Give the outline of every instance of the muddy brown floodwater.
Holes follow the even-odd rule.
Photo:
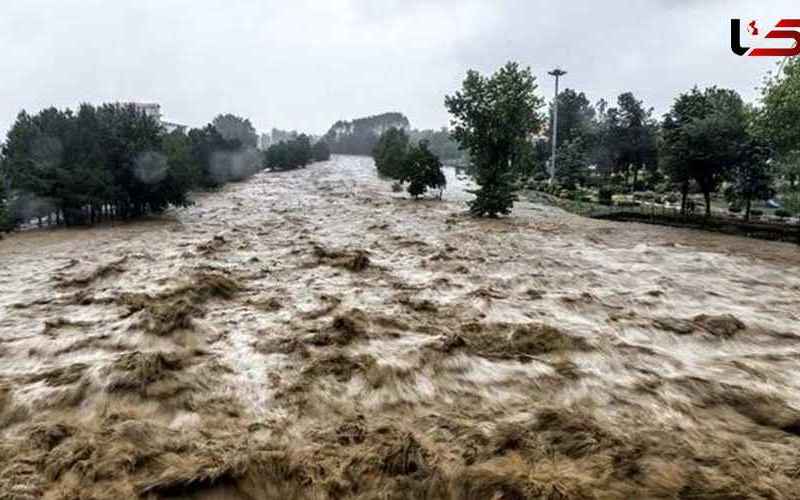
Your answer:
[[[520,202],[511,218],[479,221],[464,215],[463,181],[452,175],[445,201],[407,201],[374,176],[371,159],[337,157],[295,172],[262,175],[197,198],[197,204],[157,219],[110,227],[22,232],[0,242],[0,499],[357,499],[800,498],[800,259],[797,246],[681,230],[582,219],[546,206]]]

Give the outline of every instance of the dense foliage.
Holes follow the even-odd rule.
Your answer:
[[[427,142],[423,140],[417,145],[411,145],[406,153],[400,181],[409,183],[407,189],[408,193],[412,196],[416,198],[423,195],[429,189],[435,189],[439,190],[439,196],[441,199],[441,192],[446,186],[446,179],[442,169],[442,165],[438,157],[429,150]]]
[[[311,144],[310,138],[305,134],[301,134],[294,139],[280,142],[269,147],[265,154],[264,167],[273,170],[289,170],[307,166],[314,158],[314,153]]]
[[[327,161],[330,159],[331,155],[330,149],[327,143],[323,140],[318,140],[312,147],[312,154],[314,161]]]
[[[689,92],[679,96],[666,116],[662,128],[663,132],[662,163],[670,178],[681,187],[684,208],[690,181],[695,181],[704,195],[706,215],[711,214],[711,193],[717,189],[739,160],[742,146],[747,141],[746,122],[743,102],[737,93],[731,90],[711,87],[701,91],[696,87]]]
[[[744,205],[745,220],[750,220],[752,200],[767,200],[775,194],[772,168],[769,161],[772,155],[771,149],[764,143],[756,139],[749,139],[741,145],[738,158],[728,176],[730,182],[725,192],[726,198],[736,205]]]
[[[390,128],[381,135],[373,151],[373,156],[379,176],[383,178],[396,180],[400,183],[408,182],[407,190],[409,194],[415,198],[422,196],[429,189],[438,189],[440,197],[442,192],[446,186],[446,180],[439,157],[430,150],[428,142],[423,140],[416,144],[410,142],[408,136],[403,129]]]
[[[784,62],[783,70],[768,77],[762,90],[762,107],[755,113],[753,130],[761,140],[771,145],[775,153],[774,157],[777,173],[780,177],[777,187],[782,193],[785,208],[794,213],[800,213],[800,58],[792,58]]]
[[[535,94],[537,87],[534,77],[528,68],[522,69],[516,63],[510,62],[487,78],[475,71],[469,71],[460,91],[445,98],[445,104],[452,116],[452,135],[469,153],[475,179],[480,188],[474,191],[476,197],[470,204],[470,211],[476,216],[506,214],[510,212],[516,197],[513,186],[515,170],[513,166],[526,150],[529,137],[541,130],[543,119],[539,109],[543,104],[543,99]]]
[[[180,206],[188,204],[187,193],[190,185],[181,182],[189,173],[181,170],[186,165],[171,163],[164,153],[162,128],[159,123],[136,110],[133,106],[105,105],[97,108],[83,104],[76,113],[49,108],[35,115],[20,113],[8,136],[4,149],[4,169],[12,190],[20,192],[15,200],[15,214],[19,219],[54,215],[68,224],[92,222],[108,213],[124,218],[162,210],[171,204]]]
[[[221,135],[226,141],[237,141],[243,148],[255,148],[257,145],[257,136],[256,131],[249,120],[237,116],[232,114],[221,114],[214,118],[212,125]]]
[[[128,218],[162,211],[169,206],[185,206],[189,204],[188,191],[195,187],[213,187],[249,176],[260,168],[260,154],[251,146],[255,134],[248,121],[231,115],[222,115],[214,121],[227,130],[223,135],[214,124],[185,133],[177,131],[167,134],[159,122],[139,110],[133,105],[107,104],[96,107],[84,103],[77,111],[48,108],[34,115],[22,111],[9,132],[3,148],[2,174],[4,193],[2,200],[3,217],[13,225],[35,218],[70,224],[92,223],[109,218]]]
[[[441,161],[446,162],[460,163],[464,161],[465,157],[465,153],[461,149],[459,143],[452,138],[449,131],[445,128],[437,130],[432,130],[428,129],[424,130],[410,129],[408,133],[411,143],[418,144],[425,141],[430,152],[436,155]]]
[[[376,145],[373,149],[372,153],[379,176],[391,179],[400,179],[403,175],[405,159],[409,144],[409,137],[403,129],[391,127],[381,135]]]

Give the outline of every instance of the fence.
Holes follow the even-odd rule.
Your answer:
[[[696,213],[681,213],[680,209],[655,204],[634,206],[608,206],[590,202],[560,199],[544,193],[535,193],[569,212],[587,217],[599,219],[621,221],[646,223],[676,227],[684,227],[770,240],[794,242],[800,244],[800,223],[785,221],[745,220],[731,216],[712,215],[708,216]]]

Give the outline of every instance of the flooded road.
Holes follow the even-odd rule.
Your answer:
[[[798,246],[675,229],[583,219],[547,206],[519,202],[511,218],[478,221],[465,215],[467,181],[449,170],[445,200],[408,201],[375,176],[371,158],[336,157],[295,172],[265,173],[196,198],[197,204],[156,219],[109,227],[24,232],[0,241],[0,498],[203,498],[207,499],[350,498],[798,498],[800,486],[800,258]]]

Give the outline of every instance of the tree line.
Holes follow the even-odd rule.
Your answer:
[[[553,102],[548,117],[531,70],[510,62],[488,77],[469,70],[460,90],[444,99],[451,116],[451,135],[469,155],[469,169],[479,187],[469,208],[474,214],[495,216],[510,213],[520,181],[534,180],[554,192],[573,192],[594,188],[600,198],[610,202],[611,194],[648,190],[677,193],[683,211],[689,210],[688,194],[695,192],[703,194],[706,215],[711,215],[712,197],[721,193],[731,205],[731,210],[743,210],[749,219],[752,202],[771,198],[780,192],[785,214],[800,211],[800,59],[788,61],[783,71],[766,79],[759,105],[746,104],[735,91],[716,87],[694,88],[679,95],[661,121],[631,92],[620,94],[614,107],[602,100],[593,106],[583,93],[568,88],[557,96],[559,118],[556,171],[551,183],[549,171]]]
[[[0,229],[9,230],[32,219],[65,225],[90,224],[109,219],[126,219],[162,211],[171,206],[182,207],[190,204],[189,192],[194,189],[213,189],[228,183],[242,180],[265,168],[281,169],[294,168],[306,164],[312,159],[327,159],[329,153],[325,144],[311,145],[307,136],[277,144],[278,154],[256,150],[257,134],[249,120],[230,114],[221,114],[205,127],[167,133],[158,120],[145,114],[134,105],[108,104],[97,106],[83,104],[77,110],[49,108],[35,114],[20,112],[0,151]]]
[[[337,121],[324,136],[323,140],[330,145],[332,152],[339,154],[364,155],[371,155],[382,134],[391,129],[403,130],[414,144],[418,144],[422,141],[427,142],[427,148],[441,160],[457,163],[464,162],[464,153],[446,128],[436,130],[426,129],[422,130],[411,129],[409,119],[401,113],[391,112],[348,121]]]
[[[325,161],[329,160],[331,155],[329,147],[325,141],[320,140],[312,145],[310,137],[305,134],[301,134],[292,139],[284,140],[270,146],[265,153],[264,167],[273,170],[287,170],[304,167],[313,161]]]

